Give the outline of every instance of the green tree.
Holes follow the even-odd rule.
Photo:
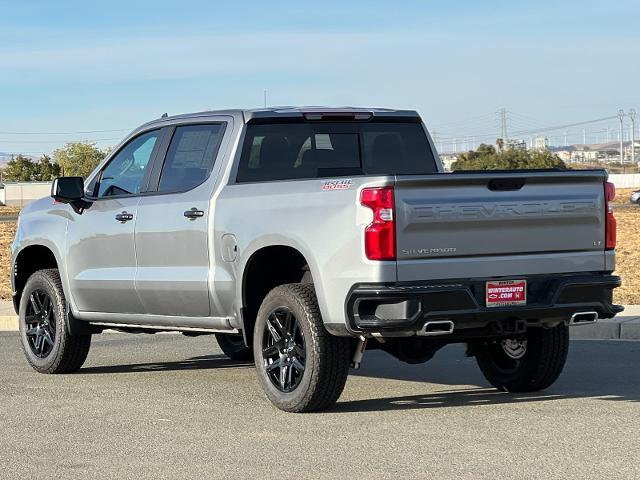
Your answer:
[[[488,170],[539,169],[550,168],[567,169],[565,163],[556,155],[547,151],[536,151],[509,149],[498,152],[492,145],[481,144],[476,151],[471,151],[461,154],[452,166],[452,170]]]
[[[86,178],[105,157],[107,153],[97,148],[95,143],[87,142],[73,142],[67,143],[64,147],[54,151],[53,156],[55,162],[60,166],[62,174],[66,176],[81,176]]]
[[[38,165],[30,158],[20,154],[18,154],[9,161],[3,171],[3,179],[10,181],[32,181],[38,172]]]
[[[51,162],[51,158],[47,155],[42,155],[39,161],[36,165],[37,167],[37,172],[35,175],[34,180],[43,181],[50,181],[61,175],[61,170],[60,165],[54,162]]]

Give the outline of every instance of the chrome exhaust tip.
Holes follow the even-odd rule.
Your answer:
[[[598,319],[598,312],[577,312],[572,315],[569,320],[569,325],[576,325],[589,324],[596,323]]]
[[[420,336],[432,336],[447,335],[453,333],[454,329],[454,322],[447,320],[443,320],[441,321],[431,321],[426,323],[417,333]]]

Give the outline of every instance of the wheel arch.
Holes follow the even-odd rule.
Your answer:
[[[288,245],[279,244],[264,246],[255,250],[248,258],[242,270],[241,293],[241,309],[242,329],[245,341],[248,347],[252,344],[253,330],[258,310],[263,300],[270,291],[277,286],[289,283],[314,283],[313,267],[309,263],[304,254],[298,248]]]
[[[16,253],[11,270],[13,293],[13,303],[15,311],[18,312],[22,293],[27,282],[31,275],[39,270],[54,268],[60,270],[61,263],[58,256],[51,247],[43,244],[30,244],[25,246]]]
[[[38,270],[49,269],[57,269],[59,273],[63,292],[67,303],[66,327],[69,334],[73,336],[91,333],[98,333],[101,329],[91,329],[86,322],[76,319],[73,315],[72,300],[69,294],[70,290],[67,284],[66,272],[64,272],[64,265],[55,247],[42,243],[32,243],[25,246],[15,253],[11,275],[13,291],[12,299],[14,308],[18,315],[23,290],[30,276]]]

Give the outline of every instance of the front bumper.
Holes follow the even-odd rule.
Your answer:
[[[498,335],[502,332],[522,330],[523,325],[551,325],[568,320],[576,312],[597,312],[599,318],[612,318],[624,308],[612,303],[612,290],[621,284],[620,277],[604,273],[577,274],[512,277],[508,279],[527,279],[527,305],[500,307],[485,307],[485,286],[487,280],[500,280],[500,278],[461,279],[412,283],[374,284],[357,284],[350,290],[345,306],[349,327],[354,333],[411,334],[422,329],[426,322],[445,320],[453,322],[455,333],[462,330],[475,331],[480,335]]]

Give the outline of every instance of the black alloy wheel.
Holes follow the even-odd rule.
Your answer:
[[[332,335],[325,329],[313,284],[282,284],[271,290],[264,299],[257,314],[252,343],[258,379],[267,397],[277,408],[289,412],[307,412],[323,410],[333,406],[344,389],[353,355],[351,338]]]
[[[44,269],[34,272],[28,279],[21,293],[19,309],[19,319],[20,341],[27,360],[31,367],[38,372],[48,374],[58,374],[75,372],[81,368],[87,357],[91,343],[91,334],[80,334],[72,335],[68,327],[67,305],[58,269]]]
[[[27,328],[25,332],[29,346],[34,355],[40,358],[45,358],[52,352],[56,336],[56,321],[53,312],[53,306],[52,301],[47,292],[41,289],[37,289],[30,294],[29,301],[26,312],[25,321]]]
[[[296,389],[302,380],[305,369],[306,357],[306,346],[303,332],[297,319],[292,311],[287,307],[282,306],[275,309],[268,315],[263,333],[262,344],[263,366],[272,384],[281,392],[288,393]]]

